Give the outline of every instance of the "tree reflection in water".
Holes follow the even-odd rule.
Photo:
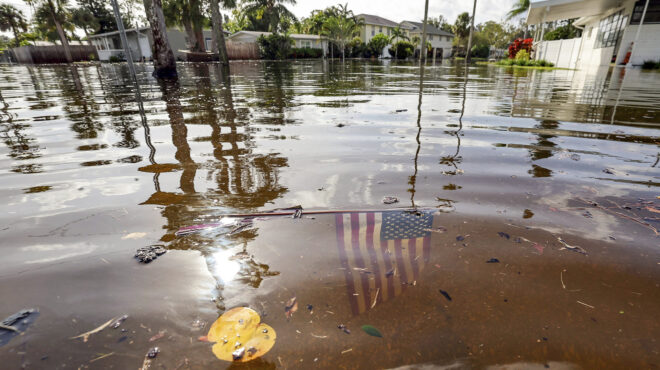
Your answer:
[[[172,143],[175,148],[175,164],[154,164],[141,168],[142,171],[158,173],[163,172],[180,171],[179,184],[180,192],[160,190],[161,185],[156,180],[156,191],[142,204],[155,204],[163,207],[161,212],[167,221],[164,227],[166,231],[161,240],[169,242],[169,249],[193,249],[201,251],[207,262],[209,270],[216,279],[219,297],[226,283],[231,281],[257,288],[265,277],[277,275],[268,265],[256,261],[246,250],[248,242],[257,237],[257,230],[250,229],[228,237],[226,228],[176,239],[174,232],[182,227],[197,223],[212,222],[223,214],[236,210],[245,211],[256,210],[282,196],[287,189],[279,184],[278,169],[287,165],[287,159],[276,153],[264,154],[254,152],[256,145],[248,124],[249,109],[237,110],[234,105],[230,75],[221,65],[196,65],[193,71],[197,76],[195,89],[188,90],[181,87],[178,81],[163,81],[159,84],[172,132]],[[189,125],[209,125],[211,129],[210,137],[195,138],[195,141],[209,141],[213,149],[213,160],[197,164],[192,157],[198,158],[200,153],[193,153],[189,141]],[[279,81],[264,99],[269,100],[268,109],[276,114],[283,113],[288,102],[283,91],[285,82],[274,76],[275,81]],[[206,170],[206,180],[211,180],[216,186],[201,193],[195,188],[198,169]],[[222,299],[217,299],[217,304],[222,309]],[[266,102],[259,102],[258,106],[266,106]],[[183,113],[190,114],[190,118],[185,118]]]

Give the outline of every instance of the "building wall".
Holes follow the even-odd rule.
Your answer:
[[[647,60],[651,60],[660,61],[660,24],[643,24],[640,33],[639,38],[635,47],[634,54],[630,62],[634,65],[640,65]],[[635,37],[639,25],[629,25],[626,29],[621,42],[620,52],[617,56],[616,64],[621,64]]]
[[[381,26],[380,25],[364,24],[360,33],[360,37],[363,42],[367,43],[376,35],[381,33],[389,37],[391,36],[391,33],[394,28],[393,27]],[[373,31],[373,36],[372,34]]]

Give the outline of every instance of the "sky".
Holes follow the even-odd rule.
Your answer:
[[[286,5],[298,18],[309,16],[312,10],[325,8],[340,3],[348,3],[348,7],[356,14],[364,13],[376,15],[398,22],[406,20],[415,21],[422,21],[424,14],[425,0],[303,0],[298,0],[296,5]],[[516,0],[478,0],[475,22],[479,24],[488,20],[502,21]],[[435,17],[442,14],[452,25],[459,13],[472,11],[473,2],[468,0],[451,1],[429,0],[428,17]],[[9,3],[22,10],[26,16],[30,16],[30,10],[23,0],[0,0],[0,3]]]

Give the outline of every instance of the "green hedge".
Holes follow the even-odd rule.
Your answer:
[[[648,60],[644,61],[642,65],[642,69],[660,69],[660,61],[659,61]]]
[[[306,47],[301,48],[293,48],[291,49],[288,57],[294,59],[315,58],[320,58],[323,54],[323,50],[321,49]]]
[[[521,66],[542,67],[554,67],[553,63],[543,60],[536,60],[514,59],[505,59],[497,62],[498,65],[507,66]]]

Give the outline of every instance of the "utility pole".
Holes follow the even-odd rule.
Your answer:
[[[426,48],[427,22],[428,12],[428,8],[429,0],[425,0],[425,7],[423,23],[423,29],[421,42],[420,53],[420,65],[426,61],[426,52],[427,52]]]
[[[466,54],[466,63],[469,63],[470,59],[470,51],[472,42],[474,26],[474,21],[475,17],[477,0],[474,0],[473,9],[471,20],[470,30],[469,35]]]
[[[120,37],[128,65],[131,74],[135,80],[137,80],[135,68],[133,62],[131,51],[128,43],[125,31],[119,10],[117,0],[111,0],[112,5]],[[139,38],[138,41],[139,44]]]

